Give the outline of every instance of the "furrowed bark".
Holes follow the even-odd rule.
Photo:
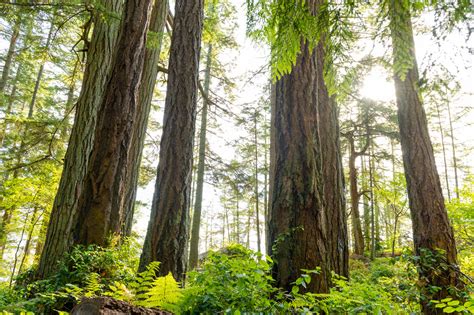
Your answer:
[[[188,1],[184,0],[177,0],[176,4],[168,70],[167,93],[166,97],[163,130],[160,146],[160,155],[150,220],[143,250],[140,260],[140,270],[144,270],[151,261],[161,261],[159,274],[165,275],[171,272],[176,279],[183,280],[187,264],[187,246],[189,230],[189,210],[193,153],[193,149],[198,83],[199,60],[203,19],[203,0]]]
[[[131,146],[134,123],[137,115],[139,88],[144,64],[146,38],[149,20],[149,11],[152,1],[148,0],[137,1],[126,0],[124,10],[124,15],[116,48],[117,52],[112,64],[111,76],[106,86],[105,92],[99,108],[98,117],[90,159],[83,186],[83,190],[78,201],[78,218],[73,227],[73,238],[74,244],[107,246],[112,236],[120,236],[125,224],[125,213],[124,208],[128,176],[130,171],[127,163]]]
[[[65,157],[63,171],[53,206],[42,253],[40,259],[37,277],[42,278],[47,276],[56,269],[58,260],[69,250],[72,244],[72,227],[77,217],[77,201],[83,189],[83,181],[89,162],[89,158],[92,147],[99,105],[104,93],[105,87],[110,77],[110,71],[115,47],[117,40],[120,21],[115,19],[104,20],[99,12],[94,12],[94,29],[87,54],[87,61],[80,95],[76,105],[76,114]],[[122,0],[103,0],[102,3],[109,13],[121,14],[122,6]]]

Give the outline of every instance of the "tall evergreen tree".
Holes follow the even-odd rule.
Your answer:
[[[144,63],[146,38],[152,0],[139,1],[127,0],[124,7],[124,14],[116,49],[117,53],[113,59],[110,78],[106,86],[99,108],[93,146],[81,193],[78,202],[78,217],[73,226],[73,244],[95,245],[107,246],[111,236],[119,236],[124,229],[126,216],[124,209],[126,198],[128,176],[134,167],[127,164],[131,147],[134,122],[137,117],[139,102],[139,89]]]
[[[80,95],[76,105],[76,112],[74,124],[71,133],[68,147],[64,161],[63,171],[51,214],[43,249],[38,268],[38,277],[45,277],[55,270],[58,260],[69,250],[72,243],[72,227],[78,215],[77,202],[83,188],[83,182],[89,162],[89,156],[92,149],[98,111],[110,74],[115,45],[118,37],[119,21],[115,16],[122,13],[122,0],[103,0],[102,4],[109,18],[104,18],[104,12],[98,11],[93,12],[92,20],[94,24],[94,29],[88,46],[86,66]]]
[[[413,235],[416,255],[433,255],[441,250],[442,261],[448,266],[444,269],[430,268],[420,265],[418,269],[420,278],[426,284],[422,292],[431,298],[422,301],[422,309],[424,314],[442,314],[442,310],[434,308],[428,303],[430,299],[441,299],[447,296],[449,286],[462,288],[463,284],[458,271],[456,247],[453,232],[447,215],[439,177],[436,166],[425,113],[419,92],[419,76],[414,47],[414,40],[411,20],[410,3],[402,1],[388,1],[388,9],[393,49],[394,67],[394,76],[400,136],[408,195],[413,227]],[[434,293],[430,293],[429,286],[435,286],[441,288]],[[409,67],[406,66],[408,57]]]
[[[166,97],[163,130],[160,146],[160,156],[150,219],[143,250],[140,260],[140,270],[144,269],[151,261],[161,261],[160,274],[166,274],[170,272],[179,280],[183,279],[187,264],[187,246],[189,231],[189,214],[193,150],[198,82],[199,61],[203,20],[203,0],[190,1],[182,0],[176,1],[168,71],[167,93]]]

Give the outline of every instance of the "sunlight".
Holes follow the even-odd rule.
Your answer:
[[[365,77],[362,86],[360,90],[360,96],[378,101],[388,102],[394,100],[395,96],[394,86],[392,81],[389,78],[387,71],[379,66],[375,66]]]

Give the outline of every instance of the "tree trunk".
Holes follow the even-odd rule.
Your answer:
[[[127,163],[131,147],[134,122],[137,116],[139,86],[144,64],[145,48],[151,0],[142,1],[126,0],[123,19],[116,48],[118,52],[112,64],[111,77],[106,87],[104,96],[99,109],[93,147],[81,194],[78,201],[78,218],[73,227],[74,244],[96,244],[102,246],[108,245],[111,236],[120,236],[125,224],[125,213],[124,209],[128,175],[132,167]]]
[[[194,209],[192,221],[190,246],[189,263],[189,268],[193,269],[197,266],[199,249],[199,243],[203,194],[204,178],[205,165],[206,145],[206,139],[207,123],[209,88],[210,84],[212,59],[212,44],[209,44],[207,53],[205,74],[203,90],[206,95],[203,96],[203,102],[201,116],[201,122],[199,138],[199,150],[195,198]]]
[[[407,53],[406,49],[407,45],[414,65],[408,71],[405,77],[396,72],[394,76],[400,135],[408,194],[413,227],[413,236],[416,254],[421,255],[423,250],[434,251],[439,249],[443,251],[443,259],[449,266],[448,270],[439,270],[439,268],[418,268],[421,281],[424,285],[421,292],[428,297],[422,302],[422,309],[424,314],[441,314],[442,310],[429,307],[427,302],[433,299],[442,299],[448,295],[447,286],[463,287],[462,281],[460,280],[456,258],[456,247],[453,232],[449,222],[442,192],[439,176],[437,171],[431,142],[428,131],[426,116],[421,102],[417,85],[419,80],[418,71],[414,49],[414,43],[412,27],[409,9],[405,2],[389,1],[389,9],[390,23],[393,47],[394,62],[395,66],[400,58],[406,58]],[[428,287],[434,285],[442,289],[433,294],[429,293]]]
[[[29,226],[29,229],[27,239],[24,247],[23,256],[21,262],[19,266],[18,271],[19,274],[23,272],[27,266],[28,256],[30,255],[32,242],[33,242],[33,234],[37,224],[42,215],[43,214],[40,214],[38,216],[39,208],[35,206]],[[44,211],[43,209],[43,213],[44,215]]]
[[[459,190],[458,171],[457,165],[456,150],[455,141],[453,127],[453,123],[451,114],[451,110],[449,101],[448,100],[447,105],[449,122],[452,148],[453,165],[455,177],[455,182],[456,198],[459,199]]]
[[[364,255],[364,240],[361,223],[359,209],[359,202],[360,196],[357,183],[357,170],[355,165],[355,161],[358,155],[356,151],[355,152],[355,147],[353,135],[349,135],[348,138],[350,146],[349,167],[350,192],[351,200],[351,220],[352,224],[353,248],[354,254],[359,255]]]
[[[37,75],[33,92],[29,107],[29,111],[28,115],[29,119],[32,115],[36,104],[37,96],[42,79],[44,68],[46,61],[44,58],[41,62]],[[54,27],[54,15],[52,16],[51,22],[49,31],[46,43],[43,49],[44,49],[45,53],[47,54],[49,50],[52,38]]]
[[[374,167],[372,146],[371,144],[369,151],[369,177],[370,199],[370,216],[371,236],[370,257],[371,261],[375,259],[376,247],[375,214],[374,205],[375,202],[374,197]]]
[[[131,153],[127,162],[131,169],[126,188],[126,196],[124,208],[126,212],[125,223],[125,229],[122,234],[125,236],[130,236],[132,231],[133,219],[140,167],[148,123],[154,89],[158,72],[158,63],[161,50],[166,18],[169,9],[168,0],[156,0],[152,10],[148,36],[152,39],[147,44],[145,55],[145,61],[139,93],[139,105],[137,109],[137,117],[134,123],[132,141]]]
[[[371,238],[370,225],[370,202],[366,192],[362,195],[363,201],[363,230],[364,238],[365,250],[370,251]],[[362,192],[368,191],[366,176],[367,174],[366,169],[366,165],[365,161],[364,156],[361,156],[361,176],[362,188]]]
[[[448,201],[451,201],[451,196],[449,183],[448,174],[448,168],[446,150],[444,138],[444,133],[441,119],[441,115],[440,111],[439,104],[435,103],[436,108],[438,117],[438,123],[440,131],[441,140],[443,157],[445,176],[445,180],[448,198]]]
[[[255,184],[254,188],[255,206],[256,225],[257,241],[257,248],[258,252],[261,252],[261,240],[260,227],[259,198],[259,194],[258,171],[258,145],[257,122],[257,110],[255,110],[254,117],[254,144],[255,148],[254,155],[255,162],[254,169],[254,176]]]
[[[72,227],[77,219],[77,200],[83,189],[83,181],[89,162],[89,158],[93,143],[93,139],[97,118],[98,109],[104,93],[106,85],[110,76],[110,71],[120,22],[116,19],[104,20],[100,12],[94,12],[94,30],[91,38],[87,55],[87,59],[81,92],[76,105],[76,112],[74,124],[72,129],[66,154],[61,178],[53,206],[38,269],[38,277],[45,277],[55,270],[58,260],[69,250],[72,243]],[[122,0],[102,0],[103,7],[110,13],[120,14],[122,9]]]
[[[193,148],[198,82],[199,61],[203,18],[203,0],[190,1],[182,0],[176,0],[174,26],[171,42],[168,79],[164,118],[163,131],[160,146],[160,156],[150,219],[144,246],[140,261],[140,270],[144,270],[151,261],[160,261],[160,274],[165,275],[171,272],[176,279],[183,280],[187,264],[187,246],[189,230],[189,208],[193,153]]]
[[[324,193],[324,207],[326,214],[328,233],[327,243],[331,245],[327,247],[330,259],[330,268],[337,274],[349,278],[349,248],[347,234],[347,225],[344,175],[343,173],[342,158],[340,148],[340,136],[337,105],[333,96],[327,101],[327,92],[321,70],[317,81],[319,85],[319,90],[322,91],[319,97],[321,100],[318,105],[319,123],[319,132],[321,145]],[[316,52],[318,60],[324,60],[324,52],[322,48],[318,48]],[[322,61],[318,66],[322,68]]]
[[[318,131],[318,108],[322,101],[329,101],[327,91],[321,90],[318,81],[322,79],[322,68],[323,60],[317,58],[316,49],[310,52],[308,42],[301,41],[301,51],[291,72],[281,77],[276,83],[276,98],[274,106],[274,119],[272,124],[274,145],[271,157],[271,194],[269,220],[269,235],[268,246],[269,252],[276,262],[273,268],[277,286],[291,291],[292,284],[301,274],[301,269],[321,268],[320,274],[314,275],[306,290],[314,292],[329,292],[330,272],[328,248],[337,244],[328,243],[326,216],[323,209],[323,191],[322,187],[321,154]],[[307,1],[313,13],[316,9],[316,1]],[[323,49],[320,43],[317,49]]]
[[[9,48],[5,57],[5,62],[3,68],[2,75],[0,79],[0,95],[4,93],[7,81],[10,73],[10,69],[12,64],[15,51],[17,42],[19,35],[20,30],[21,18],[18,16],[12,28],[12,34],[10,38]]]

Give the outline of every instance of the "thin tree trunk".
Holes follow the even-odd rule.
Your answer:
[[[422,301],[422,311],[426,314],[441,314],[443,310],[434,308],[428,304],[431,299],[440,300],[448,295],[448,286],[463,287],[458,270],[454,235],[447,215],[439,177],[436,167],[432,146],[429,135],[426,117],[417,86],[419,78],[414,49],[414,41],[409,8],[407,2],[389,1],[389,9],[390,23],[393,47],[394,63],[400,62],[400,58],[406,58],[407,52],[412,59],[413,65],[402,78],[396,71],[394,76],[400,134],[408,195],[413,227],[413,236],[416,255],[422,255],[424,250],[432,251],[443,250],[440,254],[449,266],[448,270],[440,270],[436,268],[425,268],[420,265],[418,269],[420,277],[426,284],[421,293],[428,297]],[[429,293],[428,286],[436,285],[441,289],[435,293]],[[408,45],[409,51],[405,51]]]
[[[364,239],[362,231],[359,209],[359,205],[360,195],[358,188],[357,181],[357,170],[355,165],[355,161],[358,155],[356,151],[355,152],[355,147],[353,135],[349,135],[348,138],[350,146],[349,167],[350,192],[351,200],[351,211],[352,231],[353,241],[354,249],[353,247],[354,254],[359,255],[364,255]]]
[[[188,1],[184,0],[176,0],[174,26],[171,42],[168,79],[164,118],[163,131],[160,146],[160,156],[150,219],[144,246],[140,261],[140,270],[144,270],[149,263],[156,260],[161,262],[159,274],[165,275],[171,272],[178,281],[184,278],[187,265],[187,248],[189,229],[189,209],[196,110],[200,50],[203,19],[203,0]]]
[[[435,104],[438,116],[438,124],[440,129],[441,141],[442,146],[443,158],[445,174],[445,180],[448,198],[448,201],[452,200],[451,199],[450,189],[448,175],[448,169],[446,151],[445,143],[444,138],[444,133],[441,120],[441,115],[439,107],[439,104],[435,103],[437,104]]]
[[[452,148],[453,165],[455,177],[455,180],[456,198],[459,199],[459,190],[458,171],[457,164],[456,151],[455,140],[454,136],[453,123],[451,114],[451,110],[449,101],[448,100],[447,105],[448,114],[449,122]]]
[[[365,192],[362,197],[363,198],[364,220],[364,238],[365,250],[369,251],[371,242],[370,219],[370,202],[368,197]],[[365,161],[364,156],[361,156],[361,176],[360,176],[362,184],[362,191],[364,192],[368,191],[367,183],[366,178],[367,174],[366,169],[366,165]]]
[[[189,262],[189,268],[194,269],[197,265],[198,259],[199,243],[201,219],[203,192],[205,167],[206,145],[207,118],[208,114],[208,100],[211,74],[212,58],[212,44],[209,44],[207,52],[204,85],[204,93],[201,113],[201,122],[199,138],[199,149],[195,200],[191,231]]]
[[[257,248],[258,252],[261,252],[261,239],[260,228],[259,199],[259,195],[258,172],[258,145],[257,122],[257,110],[255,110],[254,117],[254,142],[255,148],[254,157],[255,161],[254,170],[254,176],[255,184],[254,188],[255,204],[256,227],[257,239]]]
[[[29,110],[28,117],[31,117],[33,113],[33,109],[35,108],[37,97],[39,89],[42,79],[46,60],[44,58],[41,62],[37,75],[33,92],[29,107]],[[54,24],[53,22],[54,18],[54,14],[51,21],[51,22],[49,31],[46,43],[44,47],[44,50],[47,54],[49,50],[52,38],[54,28]]]
[[[374,200],[374,176],[373,178],[374,167],[373,158],[372,145],[370,145],[369,154],[369,177],[370,199],[370,216],[371,236],[370,257],[371,261],[375,259],[376,245],[375,221]]]
[[[94,21],[94,28],[87,54],[87,59],[81,92],[76,105],[76,115],[64,161],[64,167],[52,210],[44,244],[44,249],[40,258],[37,277],[44,278],[56,269],[58,260],[69,250],[72,244],[72,227],[77,219],[77,200],[83,189],[83,181],[89,162],[90,153],[92,149],[99,105],[103,97],[106,85],[108,81],[119,28],[119,21],[115,19],[104,20],[101,12],[95,12],[93,17]],[[122,5],[122,0],[102,0],[102,4],[107,12],[121,15]]]
[[[105,89],[105,93],[99,109],[93,145],[81,195],[78,201],[78,218],[73,227],[74,244],[96,244],[102,246],[108,245],[111,236],[120,236],[124,229],[126,217],[125,206],[128,177],[132,168],[128,163],[137,112],[139,97],[139,89],[144,63],[146,38],[149,20],[149,11],[152,1],[148,0],[138,1],[126,0],[123,19],[116,48],[118,52],[112,64],[111,77]]]
[[[4,94],[6,85],[10,74],[10,70],[15,52],[20,30],[21,18],[17,17],[14,24],[12,28],[12,34],[10,38],[9,47],[6,55],[1,78],[0,79],[0,94]]]
[[[148,123],[154,89],[158,72],[158,65],[164,33],[164,25],[166,21],[166,16],[169,10],[168,0],[156,0],[152,10],[148,36],[152,39],[147,45],[145,55],[145,62],[139,92],[139,105],[137,109],[137,117],[134,123],[132,139],[132,146],[127,163],[131,169],[126,188],[126,196],[124,208],[126,212],[125,225],[125,229],[122,234],[125,236],[130,236],[132,231],[133,219],[140,167]]]
[[[29,229],[27,239],[24,248],[23,255],[18,271],[19,274],[23,272],[27,265],[28,256],[30,255],[31,247],[33,239],[33,234],[39,219],[40,219],[41,215],[41,213],[38,217],[37,215],[39,211],[39,207],[35,207],[33,212],[29,226]]]

